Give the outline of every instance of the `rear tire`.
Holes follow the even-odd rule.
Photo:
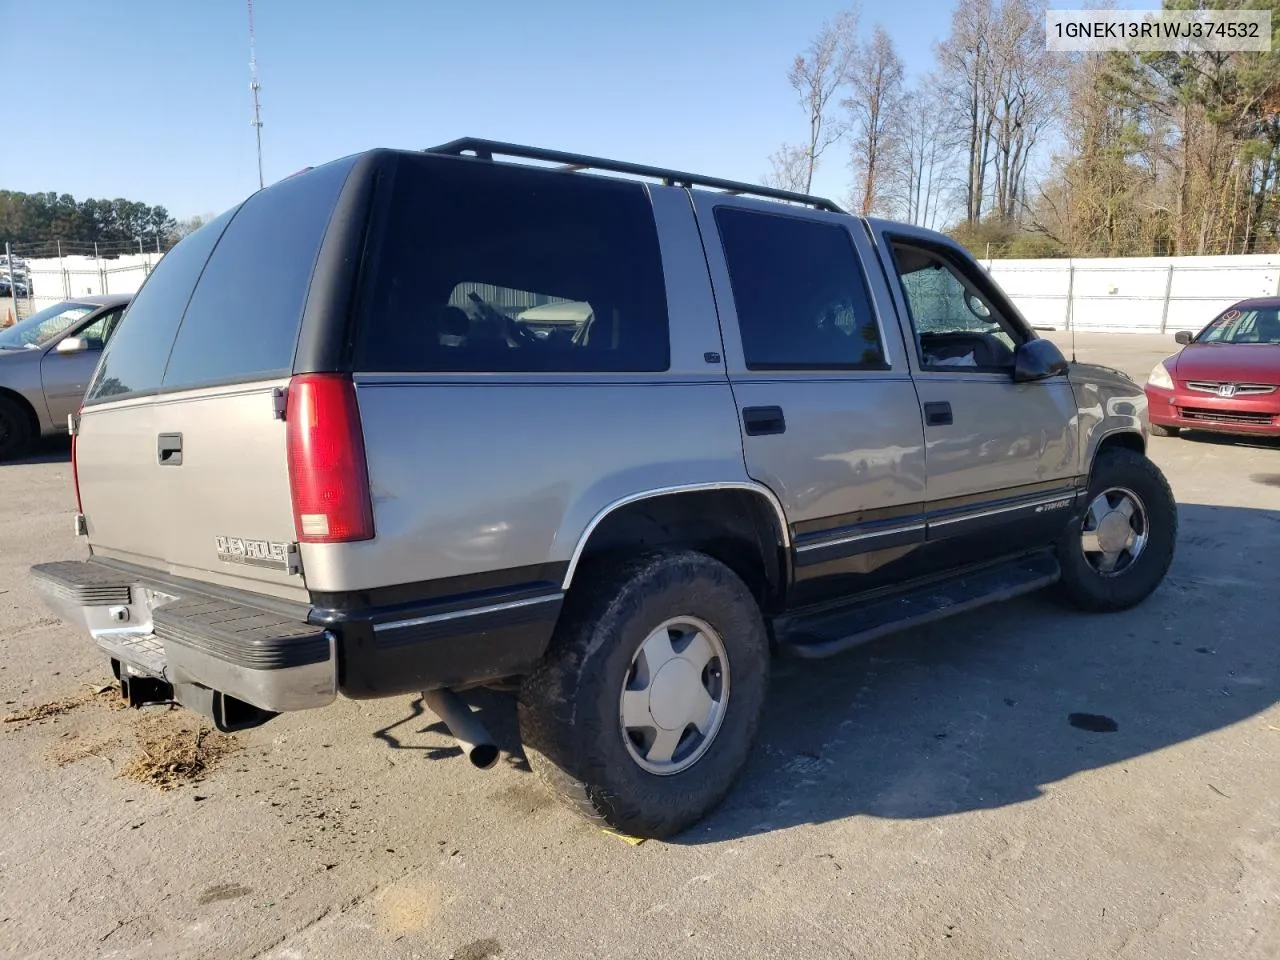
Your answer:
[[[1180,428],[1175,426],[1163,426],[1152,422],[1149,426],[1151,435],[1158,437],[1174,437],[1178,436],[1180,432]]]
[[[531,767],[558,797],[589,820],[635,836],[661,838],[675,834],[702,818],[726,796],[747,758],[767,692],[771,653],[764,624],[753,594],[729,568],[702,553],[685,551],[656,553],[581,572],[578,586],[570,593],[555,638],[539,667],[523,681],[518,706],[520,732]],[[699,721],[666,720],[668,745],[663,762],[656,719],[673,705],[668,690],[685,691],[708,710]],[[672,659],[660,662],[657,674],[648,674],[646,654],[655,638],[663,638]],[[656,721],[643,731],[629,721],[633,694],[643,695],[642,709]],[[667,678],[662,694],[654,693],[653,681],[658,674]],[[704,651],[702,659],[692,653],[695,643]]]
[[[26,410],[12,400],[0,396],[0,461],[15,458],[25,451],[31,439],[31,423]]]
[[[1057,544],[1057,556],[1063,573],[1057,588],[1058,595],[1077,608],[1093,611],[1120,611],[1140,603],[1159,586],[1173,560],[1178,521],[1176,501],[1162,472],[1147,456],[1127,449],[1115,448],[1101,451],[1094,464],[1088,490],[1089,506],[1081,523],[1072,523]]]

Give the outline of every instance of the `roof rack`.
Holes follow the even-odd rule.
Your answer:
[[[480,159],[493,160],[495,155],[541,161],[561,165],[553,169],[571,172],[590,170],[606,171],[656,179],[668,186],[701,187],[719,190],[732,195],[746,195],[786,201],[837,213],[844,212],[838,205],[827,199],[796,192],[703,176],[662,168],[477,138],[462,138],[424,151],[430,153],[459,156],[470,152]]]

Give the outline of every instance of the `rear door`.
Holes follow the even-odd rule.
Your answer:
[[[874,304],[887,302],[883,278],[863,269],[875,259],[859,222],[853,218],[698,192],[695,200],[724,334],[726,362],[739,412],[747,471],[779,495],[793,527],[799,602],[871,586],[891,562],[911,553],[924,539],[925,474],[920,411],[899,332],[891,314],[886,325]]]
[[[167,571],[166,490],[157,462],[154,403],[182,316],[199,276],[234,211],[219,217],[183,240],[160,260],[133,301],[103,355],[84,399],[76,442],[76,469],[91,549],[97,555]]]
[[[111,462],[110,469],[82,469],[82,487],[94,551],[146,557],[173,575],[285,597],[305,597],[296,551],[281,401],[292,372],[302,316],[319,253],[333,210],[353,163],[343,160],[288,179],[254,195],[221,224],[221,230],[186,297],[167,305],[182,318],[166,349],[158,389],[127,416],[118,417],[123,432],[114,446],[91,440],[100,430],[83,430],[86,456]],[[112,379],[121,345],[132,332],[134,315],[154,282],[150,280],[125,318],[98,375],[105,384]],[[142,529],[133,529],[125,517],[149,516]],[[190,241],[185,241],[161,261],[157,273]],[[100,488],[110,487],[110,510]]]
[[[250,198],[229,224],[202,273],[177,334],[155,406],[157,472],[162,475],[169,526],[166,557],[172,574],[282,595],[303,591],[296,551],[282,403],[292,370],[304,306],[322,241],[351,164],[338,162],[282,182]]]

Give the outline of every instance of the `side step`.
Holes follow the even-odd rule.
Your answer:
[[[895,632],[1041,589],[1056,582],[1060,576],[1060,566],[1051,554],[1039,553],[968,571],[891,594],[853,601],[845,606],[787,619],[776,623],[779,650],[789,655],[804,658],[827,657]]]

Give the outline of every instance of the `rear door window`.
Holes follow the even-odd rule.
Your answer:
[[[268,378],[291,373],[301,318],[317,257],[333,210],[354,160],[348,158],[281,182],[249,198],[227,228],[204,269],[181,324],[163,380],[164,388],[181,389],[200,385]]]
[[[886,369],[885,356],[868,290],[852,240],[842,226],[812,220],[720,207],[714,214],[724,250],[747,368],[753,370]]]
[[[666,298],[655,224],[647,192],[641,184],[452,158],[401,157],[373,271],[365,279],[365,309],[356,352],[356,369],[371,372],[653,372],[669,367],[669,337]]]
[[[201,273],[217,241],[236,212],[234,207],[185,238],[161,259],[131,303],[106,349],[86,396],[85,403],[103,402],[139,393],[152,392],[159,388],[168,356],[185,309]]]

